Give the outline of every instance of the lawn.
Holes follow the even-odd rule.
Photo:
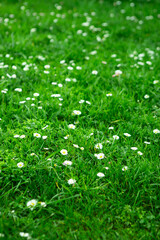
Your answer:
[[[160,239],[160,181],[160,172],[159,167],[160,149],[159,145],[160,133],[160,60],[160,0],[115,1],[107,0],[33,0],[20,1],[16,0],[0,0],[0,7],[0,143],[0,238],[7,240],[29,239],[36,240],[52,240],[56,239],[71,240],[139,240]]]

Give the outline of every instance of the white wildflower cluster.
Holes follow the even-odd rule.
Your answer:
[[[15,6],[19,6],[17,15],[9,12],[15,7],[8,7],[8,11],[4,3],[0,3],[2,10],[0,18],[2,41],[4,48],[0,53],[1,91],[0,133],[2,145],[1,153],[0,176],[2,180],[6,177],[16,178],[15,182],[11,188],[17,191],[15,196],[22,201],[19,212],[23,206],[26,213],[20,215],[26,215],[29,220],[33,213],[35,222],[40,212],[55,214],[53,209],[47,207],[52,201],[67,202],[68,197],[65,192],[74,193],[74,197],[83,195],[81,190],[89,191],[93,189],[103,193],[104,186],[110,188],[111,179],[118,179],[120,185],[126,180],[128,188],[128,178],[134,178],[131,173],[139,174],[139,169],[146,159],[153,160],[150,156],[152,145],[156,156],[160,156],[157,146],[160,132],[159,119],[159,102],[158,97],[160,84],[157,61],[160,50],[158,39],[158,32],[151,34],[154,29],[150,29],[149,24],[154,22],[160,18],[157,7],[143,14],[143,9],[135,14],[135,10],[139,1],[113,1],[108,10],[108,1],[100,0],[96,2],[108,12],[104,20],[98,14],[99,8],[92,10],[92,1],[87,1],[90,10],[81,11],[73,4],[73,9],[64,10],[65,1],[57,1],[50,12],[43,11],[40,3],[41,11],[34,10],[30,6],[29,1],[18,1]],[[30,186],[18,197],[20,190],[24,183],[34,184],[37,178],[32,177],[32,171],[36,173],[38,181],[54,193],[49,200],[45,200],[52,195],[40,190],[37,183],[37,189],[33,193]],[[32,239],[32,233],[25,232],[26,228],[21,227],[17,234],[19,238]],[[125,38],[129,41],[130,36],[137,36],[136,42],[131,43],[125,43]],[[29,22],[24,32],[22,21]],[[6,232],[0,234],[0,238],[7,239]],[[16,204],[10,198],[8,207]],[[157,35],[152,45],[147,43]],[[19,224],[20,218],[15,217],[14,222]],[[115,35],[118,43],[116,48],[114,41]],[[122,17],[125,24],[119,24]],[[3,184],[13,184],[4,180]],[[135,45],[143,42],[140,48]],[[126,188],[121,192],[126,194]],[[7,214],[2,217],[7,220]],[[19,29],[22,36],[18,35]],[[146,33],[142,35],[144,28]],[[28,37],[23,35],[28,33]]]

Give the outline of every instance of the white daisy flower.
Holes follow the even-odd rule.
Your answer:
[[[72,162],[67,160],[63,162],[63,165],[67,166],[71,166],[72,164]]]
[[[32,156],[33,156],[37,155],[34,153],[29,154]]]
[[[103,167],[107,170],[109,170],[109,167]]]
[[[50,67],[50,65],[45,65],[44,67],[45,69],[49,69]]]
[[[19,135],[14,135],[14,138],[19,138],[21,136]]]
[[[42,136],[42,139],[45,139],[43,140],[47,139],[47,136]]]
[[[14,74],[10,77],[13,78],[15,79],[16,78],[16,74]]]
[[[29,69],[27,66],[23,68],[23,71],[28,71]]]
[[[132,136],[128,133],[124,133],[125,136],[129,137]]]
[[[21,135],[20,137],[21,139],[25,138],[25,135]]]
[[[79,66],[76,67],[77,70],[81,70],[83,68]]]
[[[17,165],[18,168],[22,168],[24,165],[24,163],[23,162],[19,162]]]
[[[152,62],[148,61],[145,62],[147,63],[145,64],[152,65]]]
[[[91,102],[87,101],[85,102],[89,105],[91,105]]]
[[[75,144],[72,145],[76,148],[79,148],[79,146]]]
[[[44,70],[45,75],[46,74],[49,74],[51,72]]]
[[[130,149],[135,151],[139,148],[135,147],[131,147],[132,148]]]
[[[90,55],[96,55],[97,53],[97,51],[95,50],[91,52],[90,51]]]
[[[1,90],[1,92],[6,94],[8,92],[5,90]]]
[[[102,153],[101,153],[94,155],[98,158],[96,159],[102,159],[106,156]]]
[[[160,130],[156,129],[155,130],[154,128],[153,133],[158,134],[160,133]]]
[[[79,102],[80,104],[85,102],[85,100],[80,100]]]
[[[94,70],[92,72],[93,75],[97,75],[98,73],[98,71]]]
[[[71,129],[75,129],[76,126],[74,124],[70,124],[67,126]]]
[[[137,153],[138,155],[142,155],[144,154],[140,151],[138,151]]]
[[[67,135],[63,138],[66,139],[70,138],[69,137],[69,135]]]
[[[150,96],[146,94],[144,97],[146,99],[150,98],[148,97]]]
[[[17,68],[17,67],[13,65],[12,68],[12,69],[16,70]]]
[[[58,97],[58,98],[62,96],[59,94],[52,94],[51,97]]]
[[[75,184],[76,182],[76,180],[74,179],[69,179],[68,182],[69,185]]]
[[[27,207],[31,209],[32,211],[34,208],[37,204],[37,200],[33,199],[27,202]]]
[[[52,82],[52,85],[57,85],[57,82]]]
[[[101,177],[99,178],[106,176],[102,173],[100,172],[96,175],[99,177]]]
[[[71,79],[70,78],[66,78],[65,81],[67,82],[71,82]]]
[[[113,93],[109,93],[105,95],[108,97],[113,95],[111,94]]]
[[[144,63],[139,61],[138,64],[142,66],[144,65]]]
[[[21,88],[17,88],[13,91],[22,92],[22,89]]]
[[[119,76],[123,73],[122,72],[121,70],[116,70],[114,75],[113,76],[113,77],[118,76]]]
[[[128,167],[126,166],[125,165],[122,169],[122,171],[124,171],[128,170]]]
[[[48,205],[44,202],[39,202],[42,207],[46,207]]]
[[[96,149],[102,149],[103,147],[104,146],[100,143],[97,143],[95,146]]]
[[[20,232],[19,235],[22,237],[26,237],[27,239],[31,239],[30,235],[29,234],[29,233]]]
[[[73,67],[69,66],[66,68],[69,70],[73,70]]]
[[[159,81],[160,80],[155,80],[154,79],[153,84],[157,84]]]
[[[60,64],[64,64],[65,62],[65,60],[61,60],[60,63]]]
[[[41,135],[38,133],[34,133],[33,136],[37,138],[41,138]]]
[[[36,28],[33,28],[29,31],[32,33],[36,32]]]
[[[63,149],[59,152],[63,155],[67,155],[68,153],[69,152],[65,149]]]
[[[39,95],[39,93],[34,93],[33,96],[38,97]]]
[[[81,115],[81,111],[77,110],[74,110],[72,114],[75,115]]]
[[[82,30],[77,30],[77,34],[82,34]]]
[[[20,101],[19,104],[23,104],[27,101]]]
[[[119,136],[115,135],[113,135],[113,139],[114,139],[118,140],[119,138]]]

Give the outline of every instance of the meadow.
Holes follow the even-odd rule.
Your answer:
[[[159,146],[160,132],[160,36],[159,32],[160,22],[160,0],[115,1],[107,0],[33,0],[20,1],[16,0],[0,0],[0,7],[0,157],[0,239],[9,240],[29,239],[34,240],[52,240],[56,239],[71,240],[143,240],[160,239],[160,199],[159,188],[160,173],[159,166],[160,150]]]

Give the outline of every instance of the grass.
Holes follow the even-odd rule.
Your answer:
[[[160,172],[159,167],[159,130],[155,133],[154,129],[160,129],[159,93],[160,87],[159,59],[160,43],[159,33],[160,7],[159,1],[122,1],[119,6],[119,1],[73,0],[60,2],[39,0],[31,1],[2,0],[0,4],[1,27],[0,36],[0,99],[1,103],[0,116],[0,235],[3,239],[28,239],[51,240],[56,239],[75,240],[88,239],[97,240],[160,239],[159,208],[160,208],[159,187]],[[27,206],[33,198],[37,201],[33,209]],[[95,154],[104,153],[105,157],[99,160]],[[72,161],[72,166],[63,165],[65,160]],[[94,148],[97,143],[102,143],[103,149]],[[72,115],[74,110],[82,111],[80,115]],[[63,155],[59,152],[65,148],[69,154]],[[118,76],[113,76],[118,69],[123,72]],[[77,128],[69,129],[68,124],[74,124]],[[69,179],[77,180],[74,184],[68,184]],[[54,94],[60,94],[60,97],[50,97]],[[97,173],[103,173],[104,177],[98,177]],[[34,133],[40,134],[39,138],[35,137]],[[124,133],[130,133],[130,137],[125,136]],[[45,202],[46,206],[41,206],[41,202]],[[16,164],[23,163],[21,168]],[[65,135],[69,135],[68,139],[64,139]],[[41,137],[47,135],[47,140]],[[112,96],[105,95],[112,92]],[[134,146],[138,150],[131,150]],[[79,103],[82,99],[86,102]],[[125,165],[127,170],[123,172]]]

